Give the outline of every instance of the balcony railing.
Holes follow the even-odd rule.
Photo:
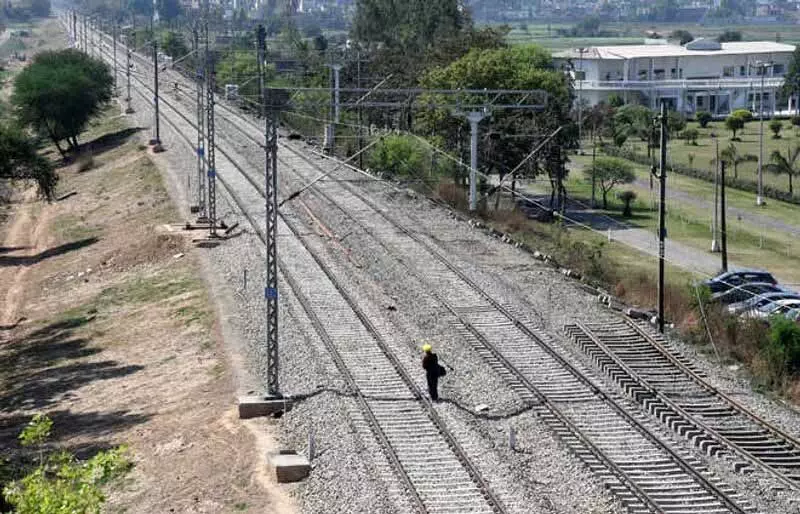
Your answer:
[[[756,76],[751,77],[712,79],[651,80],[647,81],[639,80],[634,81],[616,80],[605,81],[591,80],[575,81],[575,89],[581,88],[585,90],[622,90],[626,89],[637,90],[647,90],[655,88],[672,89],[698,88],[705,89],[757,89],[761,87],[761,77]],[[764,88],[771,88],[783,86],[784,77],[764,77]]]

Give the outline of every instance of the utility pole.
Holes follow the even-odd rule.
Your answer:
[[[84,15],[83,20],[83,29],[82,33],[83,47],[83,51],[88,54],[88,41],[87,37],[88,31],[88,16]]]
[[[715,253],[720,251],[717,239],[718,231],[718,214],[719,210],[718,207],[719,203],[718,198],[719,187],[718,184],[720,160],[719,147],[718,139],[715,139],[716,149],[715,167],[714,172],[714,210],[712,220],[712,237],[711,252]]]
[[[727,273],[728,269],[727,240],[726,225],[726,206],[725,183],[725,167],[726,163],[724,161],[720,163],[720,184],[721,196],[720,201],[721,223],[721,243],[722,265],[722,271]]]
[[[363,160],[363,152],[362,154],[363,145],[362,113],[362,108],[359,104],[357,113],[358,119],[358,141],[359,163],[359,168],[364,169]],[[361,89],[361,54],[359,50],[357,53],[357,88]],[[432,151],[432,158],[435,154]]]
[[[477,208],[477,181],[476,172],[478,165],[478,137],[479,123],[484,119],[489,116],[488,109],[484,108],[482,111],[472,111],[467,113],[466,117],[470,124],[471,132],[470,146],[469,201],[469,211],[474,212]]]
[[[134,111],[131,105],[131,74],[132,60],[131,41],[127,41],[126,48],[126,77],[127,87],[126,102],[127,106],[125,112],[127,114],[132,114]]]
[[[196,103],[197,125],[197,144],[196,148],[197,164],[197,187],[196,210],[198,214],[198,223],[204,223],[208,222],[208,215],[206,207],[206,177],[204,143],[205,143],[205,128],[204,83],[205,79],[203,66],[204,60],[200,55],[200,33],[202,26],[199,21],[193,30],[193,49],[196,53],[197,64],[196,73]]]
[[[664,311],[665,279],[665,243],[666,235],[665,202],[666,196],[665,192],[666,186],[667,120],[665,104],[662,99],[660,111],[660,172],[659,176],[660,186],[659,225],[659,266],[658,289],[658,329],[660,333],[664,333],[664,321],[665,315]]]
[[[329,136],[328,142],[331,152],[335,154],[336,144],[336,126],[340,120],[340,96],[339,92],[340,86],[340,71],[343,65],[337,64],[327,65],[332,69],[331,92],[331,112],[333,120],[329,127],[328,137]]]
[[[588,49],[582,47],[578,49],[580,56],[579,60],[580,66],[580,70],[576,74],[576,79],[579,80],[578,99],[578,130],[579,134],[578,141],[578,153],[582,155],[582,84],[585,77],[583,66],[583,55]]]
[[[72,42],[74,47],[78,49],[79,43],[78,43],[77,20],[77,13],[73,9],[72,14]]]
[[[118,96],[118,76],[117,53],[117,39],[118,25],[116,19],[115,19],[113,27],[113,57],[114,79],[114,96]]]
[[[272,92],[268,92],[264,85],[262,69],[266,54],[266,31],[260,24],[256,32],[257,37],[259,70],[259,85],[265,122],[265,196],[266,280],[265,294],[267,321],[266,331],[267,379],[267,395],[274,398],[280,397],[279,386],[278,318],[277,242],[277,122],[276,95]]]
[[[761,84],[759,102],[759,118],[760,124],[759,147],[758,174],[758,188],[756,201],[756,205],[760,206],[765,204],[763,196],[763,159],[764,111],[763,107],[764,101],[764,81],[767,69],[773,65],[771,62],[766,62],[758,61],[754,66],[760,71],[761,77]]]
[[[155,134],[154,139],[150,141],[154,152],[159,152],[163,150],[160,139],[160,124],[159,101],[159,74],[158,51],[158,45],[154,30],[154,17],[151,17],[151,29],[153,54],[154,76],[154,114]]]
[[[208,182],[207,186],[208,196],[208,212],[209,234],[211,238],[217,238],[216,197],[216,184],[215,179],[216,175],[215,160],[215,124],[214,113],[215,99],[214,95],[215,75],[213,58],[210,50],[209,21],[209,13],[208,0],[204,3],[206,7],[204,23],[205,50],[206,104],[207,117],[206,122],[206,165]]]

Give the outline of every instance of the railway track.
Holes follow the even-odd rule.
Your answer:
[[[403,485],[412,507],[419,512],[444,513],[503,513],[508,512],[438,414],[397,358],[388,344],[318,256],[305,242],[296,224],[282,214],[279,218],[279,233],[291,234],[295,237],[281,239],[285,251],[292,255],[290,262],[279,258],[279,271],[332,356],[337,368],[354,394],[369,427]],[[161,98],[165,120],[192,150],[195,143],[186,135],[187,129],[196,130],[192,122],[167,99]],[[264,242],[263,231],[250,212],[247,203],[220,170],[217,178]],[[234,161],[224,147],[218,145],[219,151],[263,200],[263,187],[242,167]],[[136,91],[146,102],[153,92],[139,79]]]
[[[748,508],[736,493],[723,485],[689,455],[680,455],[650,433],[639,416],[629,414],[619,403],[601,393],[586,375],[564,360],[548,338],[528,327],[528,323],[491,298],[427,242],[418,237],[348,185],[341,184],[334,201],[322,186],[315,188],[394,255],[400,255],[418,264],[413,268],[426,270],[426,274],[415,273],[459,321],[463,336],[557,434],[566,445],[598,475],[632,512],[745,512]],[[382,427],[393,427],[393,403],[374,403],[394,401],[403,403],[403,417],[412,416],[405,408],[418,408],[424,398],[365,316],[342,288],[321,259],[303,242],[296,229],[284,218],[285,228],[298,236],[291,239],[293,262],[303,275],[294,274],[281,262],[281,271],[353,389],[358,392],[362,407],[384,447],[407,448],[413,441],[392,439],[390,435],[402,438],[403,430],[382,431]],[[369,360],[384,359],[388,363],[379,367],[382,384],[392,384],[385,390],[368,377],[358,375],[359,353],[349,355],[347,342],[355,339],[371,346],[376,353]],[[468,505],[474,505],[474,493],[491,496],[488,488],[463,456],[454,441],[448,441],[448,450],[457,456],[452,471],[465,470],[475,488],[457,489],[448,483],[448,491],[458,491]],[[405,474],[406,483],[415,490],[418,507],[465,508],[460,502],[427,505],[421,493],[432,487],[424,483],[426,470]],[[307,180],[311,178],[297,167],[321,168],[284,143],[293,156],[281,156],[281,162]],[[442,423],[436,420],[435,410],[429,407],[421,418],[412,417],[422,433],[441,431]],[[240,124],[247,123],[257,135],[259,129],[226,107],[230,122],[257,144],[261,142]],[[312,274],[320,269],[327,277],[306,290],[294,277]],[[409,457],[393,451],[390,456],[397,469],[404,470]],[[333,317],[321,318],[320,313],[345,300]],[[257,182],[236,164],[239,172],[264,196]],[[503,509],[498,501],[489,498],[484,505],[495,510]],[[358,319],[342,325],[341,321],[349,311]],[[377,234],[396,233],[397,239],[386,241]],[[191,125],[189,120],[166,102],[169,108]],[[434,291],[448,291],[446,299]],[[295,263],[295,255],[308,255]]]
[[[693,369],[666,347],[666,340],[627,319],[604,323],[580,323],[566,326],[565,331],[582,350],[629,396],[668,427],[710,455],[731,454],[742,458],[736,469],[745,472],[754,468],[764,470],[789,487],[800,489],[800,441],[770,424],[710,385]]]
[[[641,419],[630,415],[623,407],[603,395],[582,373],[568,365],[541,335],[535,335],[526,323],[493,300],[430,245],[388,216],[379,208],[348,185],[341,184],[333,194],[323,190],[328,186],[320,184],[315,190],[373,237],[378,243],[402,261],[415,263],[407,268],[411,275],[428,284],[432,293],[459,321],[460,337],[471,345],[533,409],[575,454],[595,472],[632,512],[743,512],[748,509],[735,492],[719,483],[694,459],[671,450],[645,428]],[[292,162],[292,157],[279,155],[280,164],[296,173],[306,182],[313,177],[298,170],[307,166],[326,172],[287,144],[281,146],[302,162]],[[233,126],[257,144],[258,128],[248,121],[240,119]],[[385,241],[385,234],[397,234],[395,241]],[[447,291],[446,299],[435,291]],[[418,269],[425,269],[429,272],[421,276]],[[242,129],[248,124],[252,130]]]

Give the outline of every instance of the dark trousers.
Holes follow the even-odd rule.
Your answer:
[[[435,401],[438,400],[438,383],[440,377],[436,376],[426,375],[430,398]]]

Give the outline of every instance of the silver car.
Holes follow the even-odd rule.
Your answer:
[[[800,300],[800,296],[798,293],[791,291],[782,291],[777,292],[755,295],[748,300],[732,304],[728,306],[728,311],[732,314],[738,314],[750,310],[758,309],[758,308],[770,303],[781,300],[795,299]]]

